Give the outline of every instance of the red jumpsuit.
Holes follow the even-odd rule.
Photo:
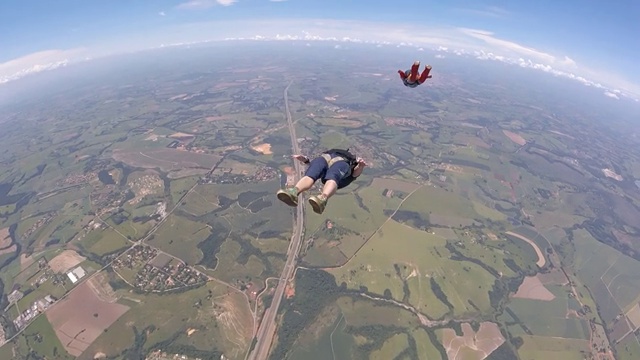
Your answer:
[[[417,60],[412,66],[410,70],[403,71],[398,69],[398,72],[405,86],[411,87],[415,87],[425,82],[429,78],[433,78],[429,74],[431,69],[431,65],[427,65],[423,71],[418,79],[418,72],[420,63]]]

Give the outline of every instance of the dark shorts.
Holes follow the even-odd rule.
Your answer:
[[[326,160],[321,155],[311,161],[304,175],[312,178],[315,182],[320,178],[323,184],[328,180],[333,180],[337,182],[339,190],[349,184],[344,182],[351,174],[350,165],[345,161],[340,161],[336,162],[329,168]],[[331,154],[332,158],[336,156],[335,154]]]

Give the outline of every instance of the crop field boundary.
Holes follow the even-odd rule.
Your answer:
[[[417,188],[409,193],[398,205],[392,214],[370,235],[354,252],[350,257],[348,257],[344,264],[334,267],[324,267],[327,268],[341,268],[347,265],[353,258],[369,241],[374,236],[383,228],[385,224],[391,220],[400,209],[405,201],[411,197],[415,192],[427,185],[422,185]]]
[[[604,278],[607,273],[617,264],[621,256],[625,256],[622,254],[617,254],[615,261],[613,261],[604,273],[600,276],[600,280],[606,289],[610,296],[613,301],[620,310],[624,313],[625,311],[625,307],[622,307],[619,302],[615,295],[611,292],[610,285],[615,281],[618,276],[623,275],[620,272],[617,274],[607,282]]]

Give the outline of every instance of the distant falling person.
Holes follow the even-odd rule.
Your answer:
[[[405,86],[413,88],[424,83],[428,79],[433,77],[429,74],[432,68],[431,65],[426,65],[425,68],[418,78],[418,72],[420,64],[420,61],[415,61],[410,70],[403,71],[398,69],[398,72]]]

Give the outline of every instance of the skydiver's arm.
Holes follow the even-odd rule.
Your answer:
[[[355,178],[359,177],[362,173],[364,169],[367,165],[365,161],[361,158],[358,158],[358,163],[354,169],[351,176],[354,178]]]
[[[356,178],[360,176],[362,173],[365,167],[359,164],[354,168],[352,175],[352,177]]]
[[[400,70],[398,70],[398,72],[402,80],[403,78],[403,81],[406,77],[406,75],[404,71]]]
[[[307,156],[299,154],[295,154],[297,155],[292,155],[293,158],[303,163],[304,164],[309,164],[310,160]]]

